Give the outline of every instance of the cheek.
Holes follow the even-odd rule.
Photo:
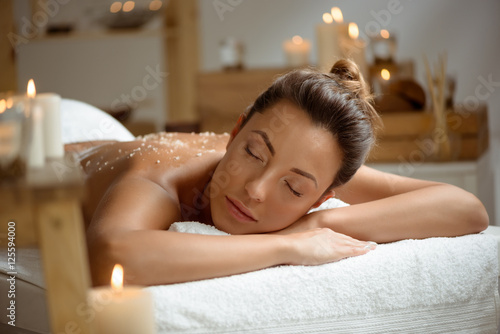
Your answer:
[[[230,156],[228,156],[221,160],[212,177],[211,184],[215,192],[231,187],[235,184],[241,183],[241,179],[245,172],[244,164]]]

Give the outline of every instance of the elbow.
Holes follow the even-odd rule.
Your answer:
[[[121,240],[115,236],[101,235],[88,239],[88,249],[90,272],[93,286],[109,285],[110,283],[111,275],[114,265],[118,263],[123,264],[124,258],[126,255]]]
[[[465,206],[464,207],[468,208],[467,213],[464,217],[466,218],[467,229],[469,233],[478,233],[484,231],[489,225],[489,217],[487,212],[484,206],[480,200],[475,196],[469,193],[469,197]]]

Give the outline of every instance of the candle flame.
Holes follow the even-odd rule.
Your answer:
[[[380,34],[382,38],[387,39],[390,37],[390,34],[388,30],[384,29],[380,31]]]
[[[124,273],[123,268],[120,264],[116,264],[113,269],[111,279],[111,284],[113,291],[118,292],[122,291],[123,287],[123,279]]]
[[[333,18],[331,14],[329,13],[324,13],[323,16],[323,21],[328,24],[331,24],[333,22]]]
[[[358,27],[356,23],[349,23],[348,28],[348,32],[351,39],[357,39],[359,35],[359,31]]]
[[[389,70],[385,69],[382,69],[381,72],[381,76],[385,81],[386,79],[386,81],[390,79],[390,74]]]
[[[29,98],[34,98],[36,95],[36,90],[35,86],[34,81],[33,79],[30,79],[27,86],[27,94]]]
[[[14,101],[12,97],[9,97],[6,101],[6,108],[9,109],[13,107]]]
[[[1,99],[0,102],[0,114],[4,112],[6,110],[7,104],[5,99]]]
[[[336,23],[343,23],[343,15],[341,9],[337,7],[332,7],[331,12],[331,14]]]
[[[301,36],[297,35],[296,35],[292,37],[292,42],[297,45],[299,45],[303,43],[303,40]]]

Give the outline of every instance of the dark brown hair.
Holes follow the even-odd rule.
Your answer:
[[[332,133],[337,140],[343,154],[343,160],[340,168],[330,188],[336,187],[348,182],[365,161],[369,152],[375,141],[375,130],[379,123],[379,117],[372,105],[372,98],[368,88],[355,63],[349,60],[338,60],[328,74],[309,69],[300,69],[294,70],[279,77],[267,90],[262,93],[248,109],[248,113],[245,122],[256,112],[261,112],[272,107],[281,100],[286,99],[298,106],[308,114],[314,125],[325,129]]]

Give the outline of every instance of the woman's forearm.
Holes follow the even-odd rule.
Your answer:
[[[223,276],[256,270],[280,264],[287,262],[287,249],[283,236],[264,235],[232,236],[213,236],[153,230],[141,230],[125,232],[114,237],[99,241],[90,246],[91,252],[90,256],[94,282],[99,285],[109,283],[112,268],[115,263],[119,263],[124,266],[125,278],[129,284],[154,285],[190,281]]]
[[[154,230],[139,230],[115,233],[109,238],[94,239],[89,244],[92,274],[95,285],[109,284],[112,267],[117,263],[123,264],[125,272],[125,278],[128,284],[153,285],[183,282],[238,274],[282,264],[303,265],[316,265],[335,261],[348,257],[362,255],[374,248],[373,244],[359,241],[345,235],[337,233],[327,228],[323,228],[287,235],[237,235],[223,236],[203,235]]]
[[[328,227],[338,232],[346,234],[361,240],[371,240],[380,243],[412,238],[424,238],[438,236],[455,236],[478,232],[484,230],[488,225],[488,216],[481,202],[473,195],[459,188],[444,184],[440,184],[373,201],[342,208],[327,210],[318,214],[317,221],[319,226]]]

